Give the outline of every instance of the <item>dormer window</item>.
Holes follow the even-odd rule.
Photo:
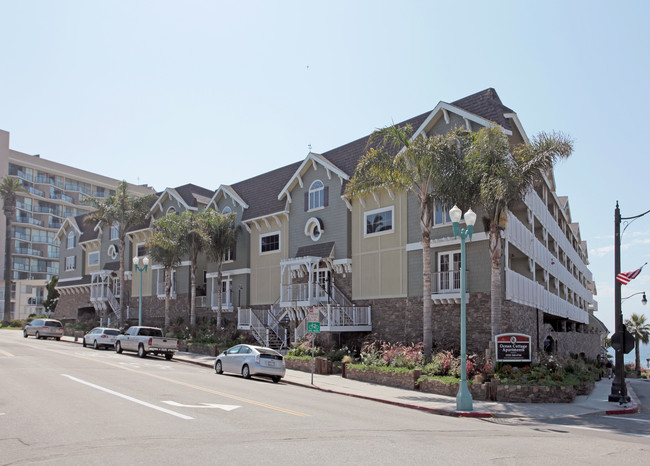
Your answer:
[[[120,223],[116,222],[111,226],[110,235],[110,240],[115,240],[119,238],[119,224]]]
[[[319,209],[325,207],[325,189],[324,184],[319,180],[315,180],[311,185],[309,189],[308,197],[308,210],[312,210]]]
[[[67,249],[71,249],[74,248],[75,244],[75,237],[74,232],[70,232],[68,235],[67,240]]]

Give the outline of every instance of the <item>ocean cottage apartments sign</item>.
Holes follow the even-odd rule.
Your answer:
[[[496,341],[496,359],[500,362],[531,362],[531,337],[528,335],[515,333],[499,334],[495,337]]]

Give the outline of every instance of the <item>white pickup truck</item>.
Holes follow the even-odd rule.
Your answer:
[[[137,352],[138,356],[143,358],[150,354],[159,355],[163,354],[167,360],[171,360],[174,353],[178,350],[179,342],[176,338],[170,338],[164,337],[161,328],[138,326],[132,326],[125,332],[117,337],[115,343],[115,349],[118,354],[124,351],[132,351]]]

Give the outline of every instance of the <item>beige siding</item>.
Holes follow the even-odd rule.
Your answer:
[[[251,305],[267,305],[275,302],[280,298],[281,275],[280,261],[288,257],[289,242],[288,227],[286,217],[280,216],[280,226],[275,219],[270,219],[268,227],[264,221],[258,221],[259,229],[253,224],[248,224],[251,230],[250,239],[251,288],[250,293]],[[260,253],[260,237],[273,232],[280,232],[280,251],[271,253]]]
[[[357,198],[352,201],[352,287],[353,299],[365,299],[399,297],[405,297],[407,293],[407,257],[405,248],[407,239],[406,220],[407,206],[405,193],[394,193],[395,199],[392,199],[387,191],[377,192],[377,200],[372,196],[364,197],[365,208]],[[393,207],[393,232],[371,236],[365,236],[365,214],[374,210]]]

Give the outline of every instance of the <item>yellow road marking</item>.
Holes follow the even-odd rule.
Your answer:
[[[70,356],[81,359],[98,362],[109,366],[147,376],[175,384],[212,394],[254,405],[296,416],[303,417],[308,417],[311,415],[272,405],[221,392],[207,388],[157,375],[143,372],[117,364],[92,358],[63,352],[56,350],[47,350],[66,356]]]

